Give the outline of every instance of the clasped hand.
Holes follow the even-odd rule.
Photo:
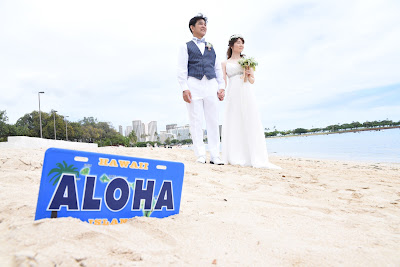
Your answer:
[[[220,101],[223,101],[225,96],[225,90],[224,89],[220,89],[219,91],[218,89],[217,95]]]

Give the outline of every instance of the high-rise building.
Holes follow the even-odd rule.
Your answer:
[[[142,142],[148,141],[147,138],[147,127],[145,126],[148,126],[144,123],[142,123],[142,127],[141,138]]]
[[[176,136],[173,134],[169,132],[164,131],[160,131],[159,136],[159,142],[164,143],[167,139],[168,137],[171,142],[174,139],[176,139]]]
[[[131,126],[127,126],[126,128],[125,135],[127,138],[129,135],[132,131],[132,127]]]
[[[124,135],[123,132],[123,128],[120,124],[119,127],[119,133],[123,136]]]
[[[142,124],[141,120],[135,120],[133,121],[132,122],[132,130],[136,132],[135,133],[137,137],[137,141],[140,142],[142,141],[142,138],[141,138],[143,130],[142,129]]]
[[[167,133],[170,129],[173,129],[177,127],[177,124],[170,124],[166,125],[166,129]]]
[[[149,136],[149,141],[157,141],[156,138],[155,133],[156,135],[157,129],[157,121],[152,121],[148,123],[147,132],[148,138]]]
[[[189,125],[184,125],[186,126],[182,126],[176,127],[167,131],[169,133],[173,134],[174,137],[178,140],[191,139],[190,130],[190,129]]]

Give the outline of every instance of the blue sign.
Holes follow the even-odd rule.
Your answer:
[[[62,149],[51,148],[46,151],[43,166],[36,212],[35,220],[58,217],[75,217],[92,224],[101,225],[125,223],[129,218],[137,216],[153,217],[162,218],[179,213],[184,173],[184,163],[113,155]]]

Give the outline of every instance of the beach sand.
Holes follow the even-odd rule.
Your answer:
[[[270,170],[236,166],[197,165],[192,151],[183,149],[147,148],[125,148],[110,147],[92,149],[88,151],[137,157],[184,162],[185,173],[180,214],[163,219],[136,217],[121,225],[95,226],[73,218],[34,220],[45,149],[0,149],[0,266],[151,266],[158,265],[221,266],[400,266],[400,164],[381,164],[290,158],[271,156],[271,162],[282,167],[282,170]]]

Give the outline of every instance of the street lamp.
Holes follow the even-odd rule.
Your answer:
[[[67,124],[68,122],[66,118],[70,116],[65,116],[66,128],[66,141],[68,141],[68,137],[67,128]]]
[[[39,110],[40,126],[40,138],[42,138],[42,126],[41,117],[40,102],[40,94],[44,94],[44,92],[42,91],[40,92],[38,92],[39,106]]]
[[[56,139],[56,130],[55,117],[55,113],[58,111],[54,110],[53,109],[54,123],[54,129],[55,141]]]

